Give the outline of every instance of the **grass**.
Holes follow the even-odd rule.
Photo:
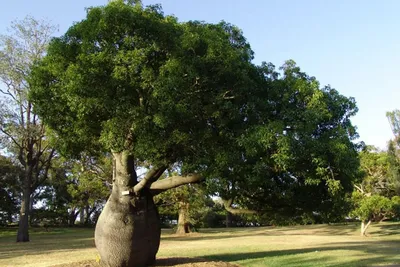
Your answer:
[[[330,266],[371,266],[400,264],[400,223],[382,223],[372,225],[369,230],[369,237],[359,237],[359,224],[337,225],[317,225],[285,227],[240,228],[226,229],[202,229],[199,233],[195,233],[188,236],[177,236],[168,231],[163,231],[160,249],[158,257],[199,257],[211,260],[227,261],[245,266]],[[31,243],[15,243],[15,230],[4,229],[0,230],[0,266],[49,266],[57,264],[94,259],[98,257],[94,246],[93,229],[65,229],[52,229],[48,232],[38,229],[31,230]]]

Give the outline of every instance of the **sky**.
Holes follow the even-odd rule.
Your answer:
[[[351,120],[357,126],[360,137],[359,141],[384,149],[393,135],[385,115],[388,110],[400,109],[400,33],[400,18],[398,14],[400,7],[400,1],[390,0],[257,0],[143,0],[143,5],[161,3],[165,14],[178,16],[179,21],[198,20],[215,23],[223,20],[241,28],[255,53],[254,63],[271,62],[279,68],[287,59],[294,59],[302,70],[311,76],[315,76],[322,86],[329,84],[345,96],[355,98],[360,112]],[[72,24],[85,18],[85,7],[106,5],[109,0],[70,0],[66,1],[54,0],[0,0],[0,34],[4,34],[11,22],[29,15],[39,19],[46,18],[59,27],[56,36],[62,35]]]

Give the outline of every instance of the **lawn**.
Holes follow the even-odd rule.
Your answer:
[[[369,231],[369,237],[359,237],[359,224],[335,225],[316,225],[285,227],[238,228],[226,229],[204,229],[199,232],[186,236],[175,236],[168,230],[163,231],[160,249],[158,256],[163,258],[170,257],[198,257],[209,260],[230,262],[245,266],[339,266],[371,266],[400,264],[400,223],[383,223],[372,225]],[[15,243],[15,230],[0,229],[0,266],[50,266],[63,263],[69,263],[98,258],[94,243],[92,229],[65,228],[61,229],[49,229],[49,233],[39,229],[31,230],[31,243]]]

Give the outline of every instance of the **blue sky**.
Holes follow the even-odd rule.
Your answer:
[[[255,63],[266,61],[281,66],[287,58],[295,60],[303,71],[317,78],[323,86],[329,84],[345,96],[355,97],[360,112],[351,120],[358,128],[360,139],[368,144],[384,148],[388,140],[393,136],[384,113],[400,107],[400,33],[400,18],[398,14],[400,7],[400,0],[301,0],[173,0],[143,0],[144,5],[161,3],[166,14],[175,14],[180,21],[195,20],[203,20],[209,22],[227,21],[241,28],[255,52]],[[20,0],[8,1],[4,0],[0,12],[0,33],[4,33],[12,20],[24,18],[28,14],[38,18],[47,18],[60,27],[57,35],[63,34],[74,21],[82,20],[85,16],[85,7],[107,4],[108,0],[73,0],[65,1],[43,0]]]

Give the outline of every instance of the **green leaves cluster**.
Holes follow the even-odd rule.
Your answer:
[[[350,215],[358,218],[363,221],[370,221],[368,220],[376,221],[380,221],[382,220],[400,216],[399,210],[400,204],[400,196],[395,196],[390,198],[379,195],[373,195],[369,197],[363,196],[357,192],[353,192],[353,200],[356,204],[356,208],[350,213]]]

